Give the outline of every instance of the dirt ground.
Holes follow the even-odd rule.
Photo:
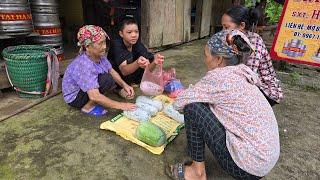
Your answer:
[[[26,111],[0,123],[0,179],[143,179],[169,179],[165,174],[165,166],[187,158],[186,149],[186,137],[184,131],[171,143],[161,155],[154,155],[139,146],[123,139],[113,133],[98,129],[101,123],[110,119],[120,112],[115,110],[110,110],[108,116],[103,118],[96,118],[87,116],[76,110],[67,106],[64,102],[60,94]],[[279,72],[279,76],[282,81],[286,99],[281,104],[274,107],[279,126],[281,145],[280,159],[274,168],[264,179],[320,179],[320,93],[319,72],[312,69],[297,68],[304,73]],[[202,58],[203,48],[206,40],[199,40],[162,52],[166,57],[165,67],[176,67],[178,76],[186,86],[195,82],[206,73]],[[206,151],[206,168],[209,179],[233,179],[220,169],[210,153]],[[120,100],[115,95],[111,97]]]

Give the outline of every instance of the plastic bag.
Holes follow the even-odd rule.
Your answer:
[[[164,86],[170,82],[171,80],[176,79],[176,72],[175,68],[171,68],[167,71],[163,71],[163,80]]]
[[[185,89],[184,88],[181,82],[177,79],[174,79],[170,81],[165,85],[164,90],[168,95],[171,98],[176,98],[180,92],[181,92]]]
[[[149,65],[146,67],[141,81],[140,88],[143,94],[151,96],[154,96],[162,94],[164,89],[163,78],[162,64],[158,64],[160,65],[156,65],[156,66],[152,72]]]

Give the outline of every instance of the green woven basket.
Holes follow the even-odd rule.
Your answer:
[[[46,57],[46,52],[50,51],[49,47],[45,47],[36,45],[21,45],[19,46],[13,46],[5,48],[2,53],[7,65],[8,74],[11,80],[14,87],[16,87],[18,95],[23,98],[36,98],[43,96],[40,94],[33,94],[25,93],[18,90],[29,92],[44,92],[46,83],[48,68]]]

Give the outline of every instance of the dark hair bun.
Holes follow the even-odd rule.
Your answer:
[[[250,8],[250,9],[244,6],[234,6],[226,11],[226,14],[231,17],[232,21],[238,25],[239,25],[243,22],[246,24],[245,27],[246,30],[250,30],[252,28],[253,24],[257,24],[260,16],[259,13],[262,15],[259,10],[260,9],[254,9]]]

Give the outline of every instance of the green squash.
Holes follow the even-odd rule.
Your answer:
[[[136,138],[145,143],[151,146],[155,147],[159,147],[166,143],[166,135],[164,131],[159,127],[153,123],[149,122],[142,122],[137,128],[135,134]]]

